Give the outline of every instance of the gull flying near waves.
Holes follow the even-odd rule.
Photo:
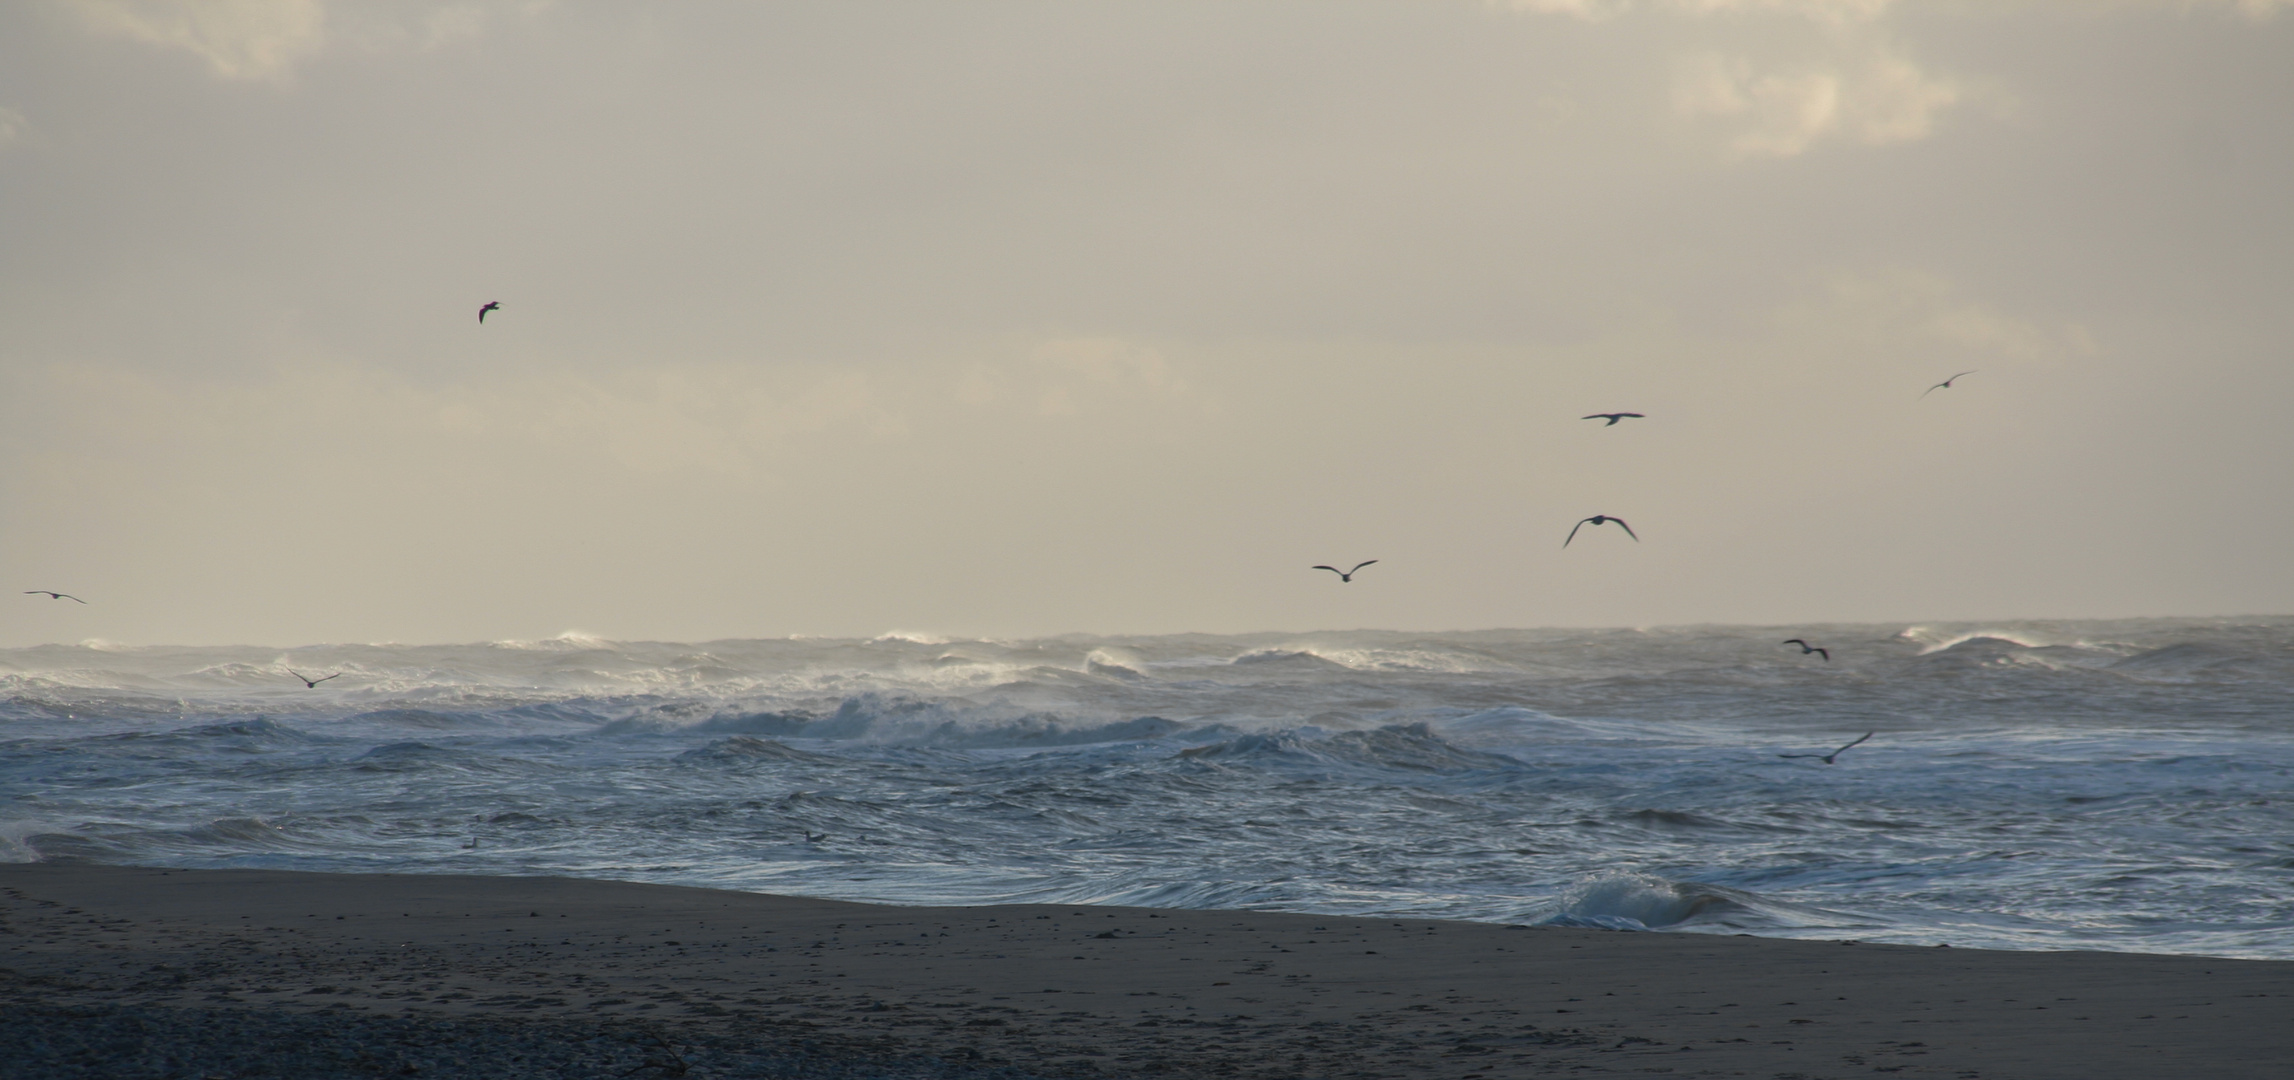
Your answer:
[[[1787,644],[1797,644],[1802,648],[1802,655],[1813,653],[1822,655],[1827,663],[1830,659],[1829,650],[1818,646],[1814,646],[1799,638],[1787,639],[1780,643]]]
[[[1325,565],[1317,565],[1309,568],[1328,570],[1339,575],[1342,583],[1350,582],[1353,574],[1359,572],[1362,568],[1375,563],[1380,560],[1372,559],[1357,564],[1348,570],[1340,570],[1333,566]]]
[[[314,679],[302,675],[289,669],[291,675],[304,682],[307,688],[314,688],[320,683],[339,677],[344,673],[340,671],[320,678]]]
[[[1582,417],[1580,419],[1606,419],[1607,423],[1603,427],[1616,425],[1623,418],[1644,418],[1644,414],[1628,412],[1616,412],[1618,413],[1594,414]]]
[[[1851,742],[1828,754],[1821,755],[1811,754],[1779,754],[1779,758],[1811,758],[1816,759],[1827,765],[1834,764],[1837,757],[1848,749],[1852,748],[1872,738],[1875,732],[1868,732],[1867,734]]]
[[[1964,375],[1977,373],[1972,371],[1964,371],[1928,388],[1921,396],[1922,399],[1935,389],[1944,388],[1951,388],[1954,381]]]
[[[1638,543],[1638,537],[1624,520],[1617,517],[1605,515],[1597,515],[1583,519],[1574,526],[1564,544],[1565,549],[1582,526],[1589,523],[1597,526],[1607,523],[1616,523],[1622,528]]]
[[[26,590],[25,595],[45,595],[52,599],[72,599],[85,605],[87,602],[73,595],[47,590]]]
[[[479,323],[483,324],[487,313],[501,309],[501,304],[497,301],[489,301],[479,309],[478,316]]]

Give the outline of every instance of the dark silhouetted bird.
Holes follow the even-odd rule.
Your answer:
[[[315,679],[301,675],[289,668],[291,675],[304,682],[307,688],[314,688],[320,683],[339,677],[344,672],[339,672]]]
[[[1828,663],[1830,658],[1829,651],[1825,648],[1812,645],[1799,638],[1787,639],[1782,644],[1796,644],[1801,647],[1803,656],[1813,652],[1822,655]]]
[[[488,313],[501,309],[501,304],[497,301],[489,301],[480,308],[478,314],[478,320],[482,325]]]
[[[1328,570],[1338,575],[1343,583],[1350,582],[1352,575],[1366,566],[1376,563],[1377,559],[1363,561],[1347,570],[1340,570],[1335,567],[1326,565],[1317,565],[1309,568]]]
[[[52,599],[72,599],[85,605],[87,602],[73,595],[47,590],[26,590],[25,595],[45,595]]]
[[[1852,748],[1872,738],[1875,733],[1870,732],[1851,742],[1828,754],[1819,755],[1813,754],[1779,754],[1779,758],[1811,758],[1816,759],[1827,765],[1834,764],[1837,757],[1848,749]]]
[[[1583,417],[1580,419],[1606,419],[1607,423],[1603,426],[1614,426],[1623,418],[1644,418],[1644,414],[1628,412],[1619,412],[1604,414],[1594,414]]]
[[[1597,515],[1583,519],[1574,526],[1564,544],[1565,549],[1582,526],[1589,523],[1597,526],[1608,523],[1616,523],[1622,528],[1637,542],[1638,537],[1624,520],[1617,517],[1605,515]]]
[[[1935,389],[1944,388],[1951,388],[1954,381],[1959,378],[1976,372],[1971,370],[1959,373],[1923,391],[1922,399]]]

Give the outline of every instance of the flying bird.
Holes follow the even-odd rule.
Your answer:
[[[478,321],[483,325],[487,313],[501,309],[501,304],[497,301],[489,301],[480,308],[478,314]]]
[[[1976,373],[1974,371],[1964,371],[1926,389],[1920,397],[1924,398],[1935,389],[1942,388],[1951,388],[1954,381],[1964,375]]]
[[[1360,571],[1364,567],[1377,563],[1377,559],[1362,561],[1348,570],[1340,570],[1335,567],[1326,565],[1317,565],[1309,568],[1328,570],[1339,575],[1342,583],[1350,582],[1353,574]]]
[[[1574,526],[1564,544],[1565,549],[1582,526],[1589,523],[1597,526],[1608,523],[1615,523],[1619,525],[1638,543],[1638,537],[1624,520],[1617,517],[1605,515],[1597,515],[1583,519]]]
[[[1827,765],[1834,764],[1837,757],[1848,749],[1852,748],[1872,738],[1875,733],[1869,731],[1867,734],[1851,742],[1828,754],[1821,755],[1811,754],[1779,754],[1779,758],[1815,758]]]
[[[1644,418],[1644,414],[1628,412],[1617,412],[1619,413],[1594,414],[1582,417],[1580,419],[1606,419],[1607,423],[1603,427],[1616,425],[1623,418]]]
[[[339,671],[330,675],[315,679],[301,675],[289,668],[291,675],[304,682],[307,688],[315,688],[319,683],[339,677],[344,673]]]
[[[73,595],[47,590],[26,590],[25,595],[45,595],[52,599],[72,599],[83,604],[87,602]]]
[[[1828,649],[1812,645],[1799,638],[1793,639],[1787,639],[1780,643],[1787,644],[1797,644],[1802,648],[1802,655],[1813,653],[1822,655],[1827,663],[1830,658]]]

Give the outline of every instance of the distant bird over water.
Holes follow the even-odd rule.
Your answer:
[[[1796,644],[1801,647],[1803,656],[1812,653],[1821,654],[1828,663],[1830,658],[1828,649],[1812,645],[1799,638],[1793,638],[1781,642],[1789,645]]]
[[[480,308],[478,314],[478,320],[480,324],[484,323],[487,313],[501,309],[501,304],[497,301],[489,301]]]
[[[1638,537],[1624,520],[1617,517],[1605,515],[1596,515],[1588,518],[1583,519],[1574,526],[1564,544],[1565,549],[1580,529],[1586,524],[1593,524],[1597,526],[1608,523],[1616,523],[1622,528],[1638,543]]]
[[[1875,732],[1868,732],[1867,734],[1851,742],[1828,754],[1821,755],[1811,754],[1779,754],[1779,758],[1811,758],[1816,759],[1827,765],[1835,764],[1836,758],[1842,753],[1872,738]]]
[[[26,590],[25,595],[45,595],[52,599],[72,599],[85,605],[87,602],[73,595],[47,590]]]
[[[1943,381],[1928,388],[1920,397],[1924,398],[1935,389],[1944,388],[1951,388],[1954,381],[1959,378],[1976,372],[1971,370],[1958,373]]]
[[[339,677],[344,673],[339,671],[330,675],[315,679],[301,675],[289,668],[291,675],[304,682],[307,688],[314,688],[320,683]]]
[[[1623,418],[1644,418],[1644,414],[1628,412],[1617,412],[1619,413],[1594,414],[1582,417],[1580,419],[1606,419],[1607,423],[1603,427],[1616,425]]]
[[[1317,565],[1309,568],[1327,570],[1339,575],[1342,583],[1350,582],[1353,574],[1359,572],[1362,568],[1375,563],[1380,560],[1373,559],[1364,561],[1347,570],[1340,570],[1333,566],[1323,565]]]

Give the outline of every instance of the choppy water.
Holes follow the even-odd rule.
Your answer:
[[[1088,902],[1433,916],[2018,948],[2093,948],[2294,959],[2294,618],[1931,626],[1321,634],[1011,641],[785,640],[665,644],[569,639],[448,646],[348,645],[282,649],[56,646],[0,651],[0,857],[192,866],[589,875],[903,903]],[[1879,734],[1830,765],[1778,755],[1828,751],[1869,730]],[[1802,634],[1834,650],[1830,664],[1776,642]],[[307,690],[287,670],[343,677]]]

